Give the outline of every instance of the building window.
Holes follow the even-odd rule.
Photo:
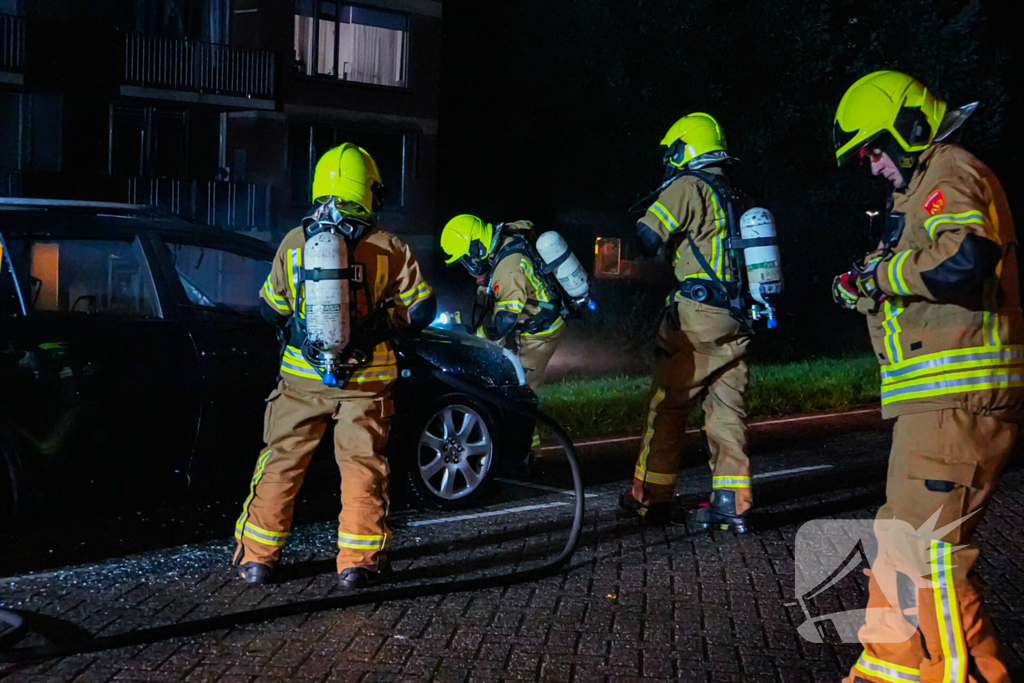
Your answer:
[[[598,278],[625,278],[632,277],[636,271],[635,262],[627,258],[626,250],[623,245],[621,239],[617,238],[596,237],[594,250],[595,258],[594,274]]]
[[[112,105],[110,109],[108,171],[111,175],[149,177],[185,178],[188,174],[188,113],[183,111],[157,109],[152,107],[131,107]]]
[[[296,204],[307,204],[311,202],[311,189],[316,163],[325,152],[346,142],[355,144],[366,150],[375,160],[382,176],[384,188],[385,210],[401,209],[406,206],[410,175],[413,168],[414,135],[404,133],[343,128],[326,125],[315,125],[292,123],[289,129],[289,162],[293,199]]]
[[[339,3],[308,0],[297,0],[294,30],[295,59],[301,72],[310,76],[327,76],[341,80],[405,88],[407,83],[408,20],[405,15]]]

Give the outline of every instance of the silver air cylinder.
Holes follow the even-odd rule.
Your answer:
[[[744,248],[743,252],[750,294],[754,300],[770,308],[772,298],[783,293],[783,279],[781,270],[780,251],[777,245]],[[754,239],[776,237],[776,232],[774,220],[770,212],[763,208],[754,208],[745,212],[740,219],[741,239]]]
[[[589,293],[588,275],[577,258],[570,250],[567,244],[560,234],[554,231],[548,231],[538,237],[536,244],[537,251],[546,264],[550,265],[567,254],[566,258],[555,269],[554,274],[560,285],[572,299],[579,299],[587,297]]]
[[[324,231],[307,239],[303,251],[304,269],[308,272],[304,283],[306,326],[308,342],[322,353],[325,371],[333,373],[335,364],[341,362],[339,355],[351,338],[349,302],[349,278],[311,279],[310,272],[338,270],[348,268],[348,245],[342,237],[330,231]]]

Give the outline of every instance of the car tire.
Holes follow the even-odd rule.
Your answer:
[[[405,491],[414,507],[448,510],[462,509],[476,505],[486,497],[496,475],[500,453],[497,437],[498,431],[490,411],[478,401],[464,394],[450,394],[435,401],[409,419],[400,440],[401,469]]]

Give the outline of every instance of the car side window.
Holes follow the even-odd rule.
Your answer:
[[[229,310],[245,314],[259,315],[259,289],[264,283],[271,269],[270,261],[217,248],[213,248],[194,243],[178,243],[167,241],[167,246],[170,251],[175,270],[190,302],[196,306]]]
[[[23,272],[27,273],[29,281],[25,285],[25,305],[30,313],[52,313],[68,315],[96,315],[127,318],[162,318],[159,303],[149,266],[138,240],[47,239],[27,239],[11,240],[9,245],[16,259],[25,259]]]
[[[22,313],[21,298],[17,289],[17,284],[10,259],[10,255],[5,248],[3,238],[0,236],[0,317],[13,317]]]

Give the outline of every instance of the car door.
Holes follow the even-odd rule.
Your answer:
[[[197,349],[202,380],[202,412],[196,450],[188,472],[197,485],[228,481],[246,485],[263,440],[263,420],[266,398],[276,383],[280,352],[280,346],[273,327],[265,322],[260,314],[259,291],[270,271],[273,250],[259,243],[248,245],[227,235],[169,232],[161,234],[161,250],[170,279],[175,279],[178,316],[192,337]]]
[[[49,229],[19,230],[17,226],[4,225],[4,242],[15,271],[24,305],[23,315],[4,318],[0,326],[8,368],[2,400],[5,419],[17,433],[36,487],[52,494],[45,499],[58,508],[62,502],[85,501],[101,504],[146,498],[183,487],[198,424],[199,373],[195,349],[186,331],[176,322],[151,268],[152,252],[136,230],[107,229],[101,224],[71,216]]]

